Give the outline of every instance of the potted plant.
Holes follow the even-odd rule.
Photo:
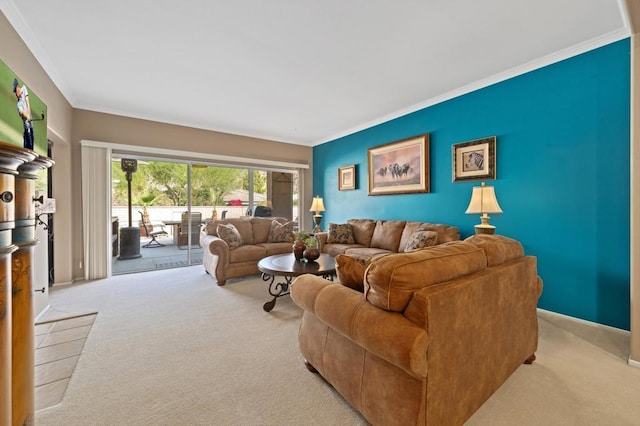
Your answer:
[[[310,235],[305,231],[295,231],[294,236],[293,253],[296,260],[299,261],[303,258],[303,254],[306,247],[305,241]]]
[[[320,252],[318,248],[318,239],[314,236],[309,236],[305,241],[306,248],[303,253],[304,258],[308,261],[312,262],[316,260],[320,257]]]

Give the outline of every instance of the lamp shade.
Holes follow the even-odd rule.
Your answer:
[[[320,196],[316,196],[313,200],[311,207],[308,211],[315,212],[320,212],[325,211],[325,206],[324,208],[323,200]]]
[[[469,205],[465,213],[467,214],[502,213],[502,211],[498,203],[493,186],[485,186],[483,181],[482,186],[474,187]]]

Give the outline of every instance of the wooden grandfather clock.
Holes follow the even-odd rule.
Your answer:
[[[34,356],[33,259],[34,247],[38,242],[35,236],[35,206],[34,202],[35,182],[39,170],[53,166],[53,161],[46,157],[39,156],[33,151],[9,144],[0,141],[0,425],[25,425],[33,424],[34,416]]]

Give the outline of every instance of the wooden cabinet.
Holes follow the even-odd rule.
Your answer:
[[[36,152],[0,142],[0,424],[24,425],[33,424],[34,408],[34,336],[33,293],[33,248],[38,242],[35,238],[35,207],[33,198],[35,182],[38,170],[52,166],[54,161],[44,157],[38,157]]]

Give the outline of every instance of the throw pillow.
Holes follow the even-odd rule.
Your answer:
[[[364,292],[364,287],[363,283],[364,279],[364,275],[368,262],[363,259],[357,258],[344,254],[340,254],[335,257],[337,278],[339,283],[343,285],[351,288],[360,292]]]
[[[239,232],[235,226],[231,224],[219,224],[216,231],[218,235],[222,240],[226,242],[231,249],[237,248],[243,244],[243,241]]]
[[[354,238],[353,231],[351,224],[341,224],[329,223],[329,227],[327,239],[327,244],[354,244],[355,242]]]
[[[437,232],[433,231],[426,231],[417,231],[413,233],[407,242],[404,248],[404,252],[409,252],[436,245],[438,236]]]
[[[294,227],[295,223],[294,221],[290,221],[283,224],[280,223],[275,220],[271,221],[270,231],[267,240],[268,243],[277,242],[294,242]]]

